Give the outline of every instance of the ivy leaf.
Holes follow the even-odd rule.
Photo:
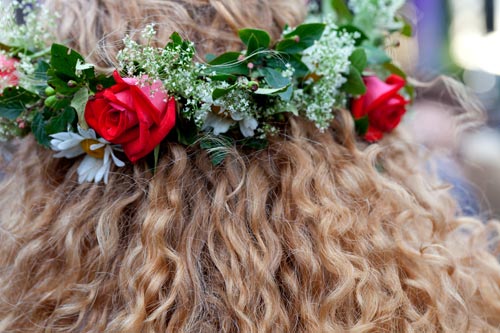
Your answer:
[[[38,143],[48,148],[50,147],[50,141],[45,129],[45,121],[41,112],[37,112],[35,115],[31,124],[32,131],[35,138]]]
[[[76,117],[74,109],[70,107],[66,107],[59,115],[52,117],[46,122],[45,127],[45,132],[47,136],[53,134],[67,131],[68,125],[71,125],[74,121]]]
[[[342,87],[343,90],[348,93],[352,95],[363,95],[366,91],[366,87],[360,73],[355,67],[351,65],[349,74],[347,77],[347,81]]]
[[[321,23],[306,23],[298,26],[290,32],[284,35],[284,39],[276,45],[276,50],[280,52],[291,54],[295,54],[300,53],[314,44],[314,42],[320,39],[323,33],[325,28],[325,24]]]
[[[238,34],[243,43],[247,46],[247,56],[252,54],[256,51],[260,49],[265,49],[269,47],[271,41],[271,37],[266,31],[257,29],[243,29],[238,31]]]
[[[84,87],[77,91],[72,100],[70,106],[75,109],[76,113],[78,117],[78,123],[81,128],[85,130],[89,128],[84,116],[85,108],[89,98],[89,94],[88,89]]]
[[[363,48],[357,48],[351,55],[349,58],[349,62],[350,61],[352,66],[353,66],[361,73],[363,72],[366,67],[368,62],[366,53]]]
[[[21,115],[22,112],[26,110],[28,106],[29,106],[37,101],[39,97],[35,94],[30,92],[23,88],[19,87],[9,87],[4,89],[0,98],[0,117],[5,118],[10,120],[14,120]]]

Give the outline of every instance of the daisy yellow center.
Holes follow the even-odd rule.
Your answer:
[[[95,144],[100,144],[100,142],[96,140],[92,139],[86,139],[80,142],[80,144],[83,150],[89,155],[95,158],[102,159],[104,158],[105,148],[104,146],[100,148],[95,150],[91,150],[91,146]]]

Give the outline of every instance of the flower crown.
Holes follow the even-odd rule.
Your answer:
[[[24,32],[30,23],[37,29],[38,20],[30,20],[33,10],[26,12],[25,26],[13,24],[13,19],[3,19],[0,23],[11,32],[5,43],[0,44],[3,51],[0,55],[0,138],[7,139],[32,133],[40,144],[56,152],[55,158],[74,158],[85,155],[78,168],[79,182],[107,182],[111,164],[121,167],[127,162],[134,163],[148,156],[156,162],[161,152],[161,142],[174,141],[186,145],[200,143],[201,148],[208,150],[213,163],[218,164],[224,160],[224,150],[216,148],[234,144],[256,148],[265,147],[268,137],[278,133],[288,114],[312,120],[320,132],[328,128],[338,109],[351,109],[358,134],[369,142],[377,141],[398,125],[413,94],[412,86],[407,85],[405,75],[392,61],[385,51],[384,37],[393,32],[409,33],[408,25],[394,15],[403,1],[395,0],[350,1],[347,7],[343,1],[334,0],[330,16],[323,23],[313,22],[285,29],[280,39],[274,44],[266,31],[255,29],[239,30],[239,36],[245,47],[244,51],[228,52],[218,56],[208,54],[204,63],[193,61],[195,49],[193,44],[174,32],[165,48],[137,44],[130,36],[124,39],[124,47],[118,54],[118,69],[111,75],[98,75],[93,64],[86,63],[85,59],[74,50],[57,43],[45,49],[42,37]],[[156,25],[148,25],[141,35],[148,40],[154,40]]]

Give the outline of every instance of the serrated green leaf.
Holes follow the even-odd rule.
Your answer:
[[[35,138],[38,143],[46,147],[50,147],[50,141],[48,136],[45,130],[45,121],[43,117],[42,113],[38,112],[35,115],[31,124],[32,131]]]
[[[351,55],[349,58],[350,61],[352,66],[353,66],[361,73],[363,72],[367,65],[367,57],[366,53],[363,48],[357,48]]]
[[[67,107],[58,115],[50,118],[45,124],[45,131],[47,135],[55,134],[56,133],[63,132],[67,131],[68,126],[71,126],[74,121],[75,121],[76,117],[74,109],[70,107]]]
[[[247,46],[247,56],[253,53],[259,49],[265,49],[269,47],[271,41],[271,37],[266,31],[257,29],[243,29],[238,31],[238,34],[243,43]]]
[[[26,110],[27,107],[34,103],[38,100],[38,96],[35,94],[30,92],[23,88],[19,87],[9,87],[4,89],[0,98],[0,117],[5,118],[10,120],[14,120],[21,115],[22,112]]]
[[[351,65],[349,74],[347,77],[347,82],[342,86],[342,90],[352,95],[363,95],[366,91],[366,87],[360,73],[355,67]]]
[[[369,120],[368,116],[365,116],[361,118],[355,120],[355,125],[356,133],[361,136],[364,136],[368,130],[369,124]]]
[[[78,122],[79,126],[85,130],[89,128],[84,116],[86,104],[87,104],[89,98],[89,94],[88,89],[84,87],[79,90],[74,96],[71,102],[70,106],[74,108],[78,117]]]

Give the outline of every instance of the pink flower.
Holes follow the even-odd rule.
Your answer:
[[[8,86],[14,86],[18,85],[19,80],[18,78],[18,74],[16,70],[16,65],[19,61],[13,58],[10,58],[0,53],[0,88],[4,88]]]

